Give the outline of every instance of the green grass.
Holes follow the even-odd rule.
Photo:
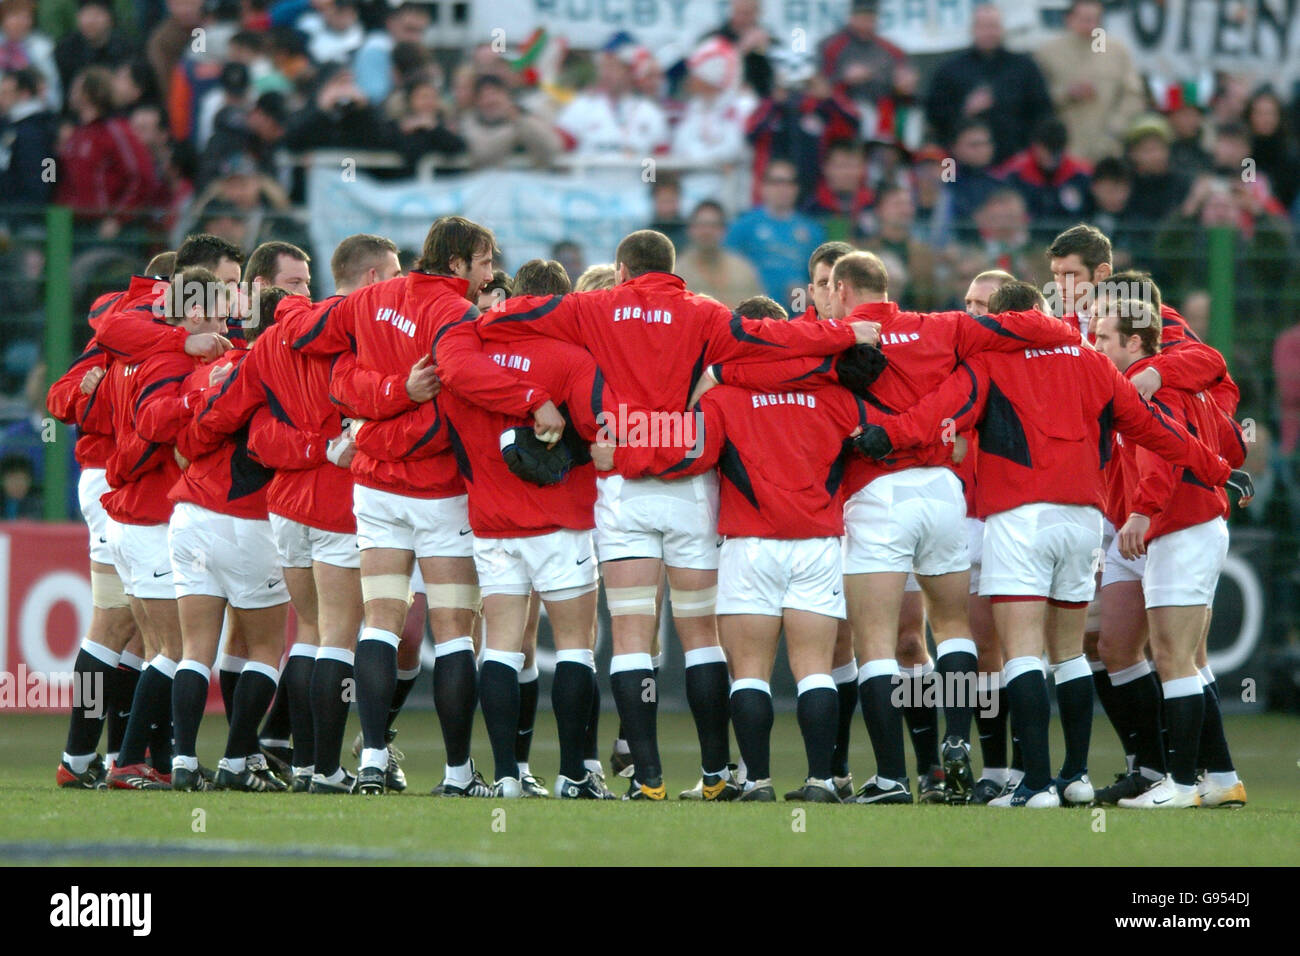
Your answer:
[[[1107,810],[1101,819],[1088,809],[1035,812],[980,808],[775,805],[701,805],[671,800],[665,804],[431,799],[423,795],[440,779],[443,755],[435,716],[429,712],[404,714],[398,725],[411,786],[406,794],[375,798],[219,793],[190,794],[59,791],[52,781],[67,722],[63,717],[6,715],[0,719],[0,863],[69,865],[162,864],[174,865],[471,864],[572,865],[586,864],[987,865],[1295,865],[1300,863],[1297,740],[1300,720],[1289,716],[1256,714],[1229,717],[1226,728],[1251,801],[1246,809],[1175,813]],[[695,737],[688,714],[663,714],[661,740],[670,796],[694,783]],[[773,769],[778,792],[796,784],[803,775],[802,747],[793,714],[779,714],[773,736]],[[1121,760],[1113,733],[1101,718],[1095,725],[1091,764],[1095,781],[1105,783]],[[541,713],[532,762],[535,773],[553,776],[557,757],[553,720]],[[225,722],[214,714],[205,720],[199,751],[212,764],[220,751]],[[854,767],[864,779],[872,763],[864,729],[855,725]],[[491,766],[481,723],[474,744],[481,765]],[[611,738],[615,720],[607,714],[602,738]],[[1061,753],[1059,733],[1054,728],[1053,754]]]

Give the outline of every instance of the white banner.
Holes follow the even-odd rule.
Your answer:
[[[421,250],[429,225],[439,216],[461,214],[494,230],[509,272],[531,258],[549,258],[552,244],[568,238],[582,246],[586,263],[611,261],[618,242],[629,232],[645,226],[652,219],[649,192],[639,166],[616,170],[589,170],[578,173],[549,173],[525,170],[486,170],[430,182],[378,182],[363,175],[345,176],[336,168],[314,168],[308,175],[308,204],[311,211],[311,237],[318,259],[325,262],[342,239],[360,231],[389,237],[403,249]]]

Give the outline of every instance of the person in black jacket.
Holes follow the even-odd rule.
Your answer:
[[[57,117],[46,107],[43,97],[43,77],[35,68],[27,67],[6,73],[0,81],[0,205],[19,204],[32,207],[31,217],[39,217],[43,206],[49,202],[54,187],[53,170],[47,166],[47,160],[55,155],[55,143],[57,132]],[[27,219],[26,215],[10,217],[11,226],[18,218]]]
[[[54,57],[63,89],[68,91],[76,74],[90,66],[101,66],[113,69],[131,60],[136,52],[131,42],[115,28],[111,0],[79,0],[76,18],[76,30],[65,35],[55,46]]]

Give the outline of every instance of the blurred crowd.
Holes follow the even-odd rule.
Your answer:
[[[84,276],[137,269],[141,241],[163,249],[193,230],[213,232],[249,249],[271,237],[308,247],[301,155],[324,148],[381,151],[396,157],[374,175],[406,178],[427,167],[442,175],[506,164],[547,170],[574,158],[671,159],[650,185],[654,224],[678,242],[679,270],[692,287],[730,304],[760,292],[788,305],[807,281],[807,255],[826,239],[845,239],[883,256],[896,298],[919,310],[959,306],[970,276],[1000,267],[1040,285],[1048,280],[1044,241],[1076,220],[1098,224],[1116,243],[1116,268],[1147,267],[1197,328],[1208,326],[1208,229],[1228,225],[1237,245],[1238,327],[1267,323],[1267,353],[1244,358],[1270,367],[1247,407],[1280,424],[1284,453],[1300,443],[1300,332],[1270,340],[1291,321],[1278,315],[1277,300],[1300,301],[1290,254],[1300,216],[1300,96],[1223,73],[1188,83],[1150,74],[1119,39],[1097,36],[1104,6],[1097,0],[1070,2],[1060,31],[1024,54],[1007,49],[997,6],[975,7],[969,47],[920,63],[879,35],[876,2],[853,0],[843,27],[806,52],[766,29],[760,0],[732,0],[727,16],[678,62],[663,62],[634,36],[619,32],[591,51],[544,31],[466,50],[448,46],[434,15],[456,5],[376,0],[0,0],[0,238],[14,320],[3,334],[0,387],[17,410],[39,354],[41,254],[18,241],[52,200],[72,207],[80,224],[76,283]],[[685,166],[743,176],[753,184],[748,204],[691,195],[673,169]],[[609,255],[574,238],[551,251],[574,272]],[[137,242],[124,269],[106,240]]]

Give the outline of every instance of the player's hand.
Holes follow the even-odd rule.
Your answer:
[[[222,363],[211,368],[209,376],[209,387],[216,387],[222,384],[230,375],[234,368],[233,363]]]
[[[1149,400],[1162,385],[1162,381],[1159,371],[1151,366],[1149,366],[1132,377],[1131,382],[1144,400]]]
[[[534,411],[534,432],[538,440],[552,447],[561,437],[566,426],[565,420],[553,402],[549,400]]]
[[[955,438],[953,442],[952,460],[954,464],[960,464],[965,457],[968,451],[968,440],[962,435],[958,434]]]
[[[1251,475],[1243,469],[1233,469],[1225,486],[1231,488],[1239,494],[1238,507],[1246,507],[1254,497],[1255,491]]]
[[[871,346],[878,346],[880,339],[880,323],[872,321],[861,320],[850,323],[854,331],[856,344]]]
[[[695,387],[688,401],[688,408],[694,408],[703,395],[718,384],[713,375],[711,367],[706,367]]]
[[[1130,560],[1146,554],[1145,537],[1150,525],[1150,520],[1147,516],[1138,514],[1131,514],[1121,529],[1117,532],[1117,547],[1123,557]]]
[[[184,457],[174,446],[173,448],[173,455],[176,462],[181,469],[184,470],[188,468],[190,464],[189,460]]]
[[[83,377],[80,384],[80,390],[83,394],[88,396],[93,394],[105,375],[105,369],[97,367],[88,370]]]
[[[356,446],[350,433],[346,431],[327,442],[326,458],[337,467],[348,469],[355,455]]]
[[[614,463],[615,445],[601,442],[596,442],[591,445],[590,451],[594,467],[598,471],[610,471],[614,469]]]
[[[354,442],[358,440],[359,433],[362,427],[367,424],[368,420],[360,418],[345,419],[344,426],[344,433],[348,435]]]
[[[200,333],[189,335],[185,343],[184,352],[189,355],[207,361],[214,361],[219,358],[227,351],[233,347],[229,339],[222,335],[215,333]]]
[[[887,457],[893,449],[892,441],[883,427],[873,424],[869,424],[860,435],[853,439],[853,445],[862,455],[878,460]]]
[[[430,401],[437,395],[440,388],[440,381],[435,370],[432,366],[431,356],[425,354],[411,368],[406,384],[406,391],[410,399],[418,404]]]

